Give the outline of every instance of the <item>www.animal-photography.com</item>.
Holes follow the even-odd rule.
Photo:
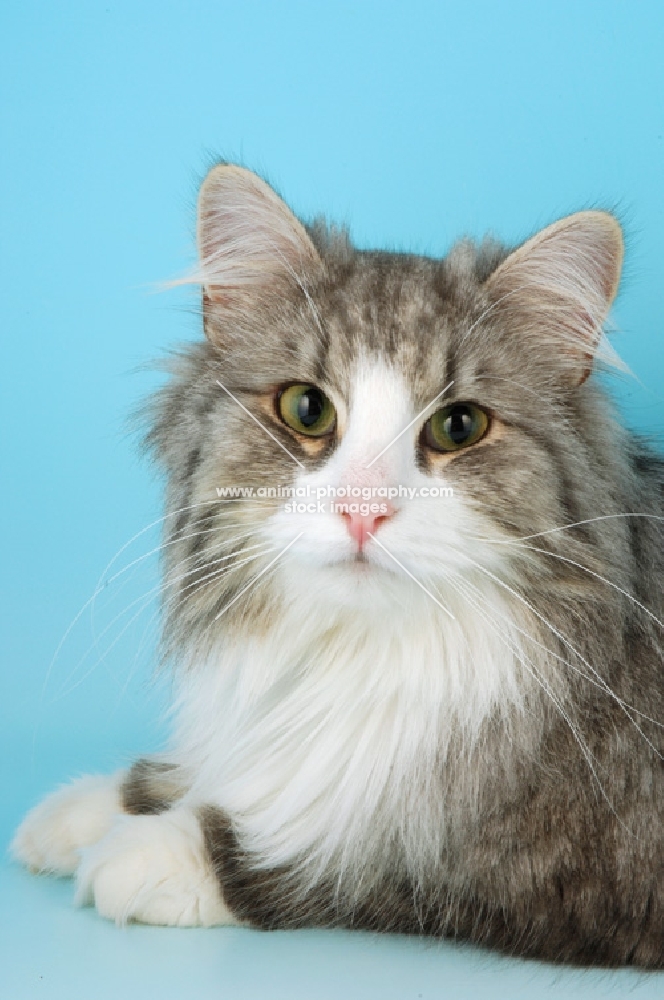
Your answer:
[[[662,997],[664,986],[664,12],[657,3],[334,2],[50,3],[39,0],[0,12],[3,214],[3,608],[0,994],[9,1000],[222,997],[267,1000]]]

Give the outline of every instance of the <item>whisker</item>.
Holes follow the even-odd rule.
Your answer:
[[[598,680],[569,660],[559,654],[531,635],[513,621],[512,626],[518,633],[552,657],[582,677],[585,681],[604,693],[608,692],[630,711],[635,713],[645,720],[659,728],[664,729],[664,723],[659,722],[634,706],[615,695],[603,679]],[[481,599],[483,593],[469,581],[465,580],[465,584],[475,590]]]
[[[131,625],[143,612],[153,598],[148,597],[139,609],[124,626],[120,632],[92,665],[74,682],[67,687],[61,688],[51,699],[52,703],[56,702],[69,695],[81,685],[97,668],[103,662]],[[79,668],[98,643],[97,639],[85,653],[74,669],[69,675],[64,684],[75,676]],[[127,612],[128,608],[115,618],[121,617]],[[99,639],[101,639],[110,626],[101,633]]]
[[[526,541],[546,535],[601,521],[618,518],[628,517],[652,519],[659,521],[664,521],[664,516],[638,512],[623,512],[611,514],[601,515],[545,530],[540,532],[509,539],[501,538],[491,538],[484,536],[474,536],[475,540],[497,544],[511,544]]]
[[[463,581],[457,578],[456,584],[460,592],[472,606],[476,612],[493,630],[502,640],[523,665],[529,664],[532,670],[536,672],[538,681],[550,697],[571,729],[577,739],[582,739],[576,736],[576,730],[572,722],[562,708],[560,701],[553,693],[549,682],[543,679],[533,662],[510,636],[508,631],[497,624],[496,618],[504,620],[514,627],[514,623],[503,614],[492,603],[493,617],[486,612],[485,604],[487,603],[486,595],[468,580]],[[546,648],[522,629],[517,630],[527,639],[546,650]],[[470,589],[478,595],[478,600],[474,600],[469,594]],[[595,757],[584,742],[586,753],[592,758]]]
[[[224,571],[237,568],[249,561],[273,550],[275,546],[267,542],[260,542],[212,560],[206,560],[202,566],[197,566],[171,580],[167,578],[164,583],[164,589],[175,585],[188,577],[197,573],[202,569],[206,569],[234,557],[256,549],[262,550],[253,556],[220,568]],[[180,594],[215,575],[221,571],[215,570],[204,575],[182,588]],[[190,557],[186,557],[180,564],[184,563]]]
[[[232,605],[271,568],[299,539],[305,533],[302,531],[284,547],[271,562],[252,579],[217,615],[214,620],[216,621],[229,610]]]
[[[87,609],[93,605],[96,598],[104,587],[104,578],[119,557],[127,548],[148,531],[171,518],[188,511],[214,504],[230,503],[254,498],[230,498],[224,499],[216,498],[209,501],[203,501],[176,509],[151,522],[137,533],[120,547],[104,569],[92,594],[82,606],[70,623],[58,644],[47,668],[41,690],[39,702],[40,707],[46,690],[52,670],[63,646],[73,629]]]
[[[609,580],[600,574],[580,563],[562,555],[535,546],[515,543],[517,547],[522,548],[549,556],[560,561],[567,563],[579,569],[600,581],[618,592],[630,600],[641,610],[664,630],[664,623],[642,603],[630,593],[618,585]]]
[[[498,577],[466,555],[467,560],[491,579],[510,593],[522,603],[556,635],[592,673],[599,681],[603,689],[618,705],[656,755],[664,761],[664,756],[660,753],[649,738],[645,734],[631,715],[625,702],[614,692],[597,671],[570,642],[563,634],[559,631],[521,595]]]
[[[577,728],[552,690],[550,685],[537,669],[531,659],[521,650],[512,641],[496,623],[495,619],[491,620],[480,606],[466,592],[465,597],[477,613],[508,647],[523,667],[527,670],[548,696],[555,707],[568,726],[573,737],[578,745],[601,794],[607,803],[611,811],[623,828],[632,835],[632,833],[618,814],[601,781],[593,764],[594,756]],[[494,606],[494,611],[501,617],[500,613]],[[457,579],[458,586],[462,582]],[[458,591],[463,594],[463,590]]]
[[[450,618],[455,619],[455,617],[447,607],[435,598],[423,584],[395,557],[371,532],[367,532],[369,536],[402,571],[406,575],[426,594],[443,610],[447,613]]]
[[[274,551],[274,547],[267,544],[261,551],[246,559],[219,568],[198,578],[181,589],[174,598],[169,596],[166,600],[168,617],[173,617],[186,601],[199,591],[213,583],[229,570],[239,568],[260,557]],[[143,644],[147,633],[153,624],[164,612],[164,608],[160,606],[151,616],[146,625],[139,643],[139,651]],[[170,582],[174,585],[190,575],[197,572],[200,567],[194,569]],[[211,565],[222,560],[214,560],[206,565]],[[192,591],[186,595],[185,591]],[[165,582],[164,587],[168,586]]]
[[[219,526],[215,525],[210,528],[200,530],[165,542],[134,560],[104,583],[104,592],[116,580],[126,572],[151,556],[164,550],[169,546],[178,544],[178,542],[200,537],[206,534],[214,533],[219,531]],[[249,531],[224,540],[225,544],[233,543],[252,536],[255,531]],[[193,552],[181,559],[174,565],[182,566],[188,562],[199,558],[201,553]],[[113,595],[115,599],[118,594],[126,585],[128,577]],[[94,626],[91,622],[92,629],[94,635]]]
[[[143,612],[153,598],[165,590],[176,586],[185,579],[198,571],[198,567],[155,586],[125,606],[111,621],[88,648],[64,681],[64,685],[70,682],[90,654],[97,646],[106,633],[138,603],[144,602],[140,609],[130,620],[130,624]],[[222,573],[238,568],[268,552],[273,550],[273,546],[263,543],[248,547],[207,563],[208,566],[215,565],[233,557],[260,547],[261,551],[243,560],[239,560],[219,568],[182,588],[180,594],[187,590],[200,584],[207,579],[219,577]],[[120,634],[103,654],[101,659],[105,658],[130,625],[125,625]],[[76,683],[76,687],[94,670],[101,660],[97,660]],[[67,692],[74,689],[70,687]]]
[[[121,576],[137,565],[154,555],[163,551],[169,547],[188,540],[219,531],[218,525],[211,526],[213,527],[198,530],[176,538],[168,540],[153,548],[139,557],[136,558],[108,579],[104,581],[103,589],[107,588]],[[225,540],[226,543],[234,542],[244,537],[248,537],[254,532],[248,531],[244,535],[236,536],[230,539]]]
[[[272,565],[265,568],[264,575],[261,577],[262,585],[271,579],[276,573],[277,569],[276,562],[273,561]],[[210,633],[217,620],[216,615],[212,620],[202,631],[200,635],[200,642],[204,641]],[[249,584],[246,589],[259,578],[255,577]],[[240,611],[240,616],[244,617],[245,612]],[[207,586],[209,584],[203,584],[203,586]],[[237,597],[242,596],[239,593]],[[225,609],[222,609],[221,615]]]
[[[158,612],[153,612],[142,632],[132,659],[130,667],[118,697],[120,701],[124,698],[130,683],[137,672],[141,657],[147,646],[147,636],[154,622],[155,623],[159,616]],[[159,629],[155,629],[152,637],[156,645],[159,638]]]

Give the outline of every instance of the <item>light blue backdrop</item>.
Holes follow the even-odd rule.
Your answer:
[[[2,505],[1,779],[0,830],[3,845],[24,809],[56,782],[84,770],[113,767],[160,742],[162,690],[147,687],[153,659],[155,560],[151,555],[108,585],[73,627],[52,664],[58,642],[116,550],[159,515],[159,492],[126,427],[126,416],[156,378],[140,367],[179,340],[200,334],[192,293],[155,294],[153,283],[180,274],[192,261],[196,185],[214,155],[238,160],[266,174],[299,213],[348,222],[358,243],[442,254],[456,236],[491,231],[514,242],[568,211],[592,205],[616,208],[628,234],[627,267],[615,317],[619,332],[615,344],[636,375],[619,389],[627,418],[634,427],[657,436],[664,428],[664,290],[664,8],[661,3],[569,2],[256,3],[203,2],[23,2],[0,10],[1,345]],[[5,865],[0,900],[0,980],[10,974],[11,997],[85,997],[151,995],[237,996],[452,996],[618,995],[627,981],[525,967],[446,946],[321,934],[266,937],[246,932],[178,932],[141,928],[119,932],[89,913],[70,911],[70,886],[38,881]],[[158,544],[152,528],[121,553],[110,576]],[[662,995],[664,979],[627,977],[637,996]]]

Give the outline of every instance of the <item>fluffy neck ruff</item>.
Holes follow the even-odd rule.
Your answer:
[[[301,603],[286,604],[275,623],[259,635],[229,638],[203,660],[191,663],[179,686],[175,745],[178,760],[191,776],[190,801],[217,805],[231,815],[242,843],[263,865],[305,865],[316,878],[334,865],[335,871],[365,869],[369,859],[397,854],[419,874],[438,861],[452,830],[478,816],[487,783],[504,797],[514,767],[515,749],[531,743],[538,728],[531,715],[537,688],[520,625],[501,595],[494,592],[471,604],[457,595],[449,605],[454,617],[446,616],[426,595],[404,586],[404,603],[397,613],[373,617],[336,607],[303,614]]]

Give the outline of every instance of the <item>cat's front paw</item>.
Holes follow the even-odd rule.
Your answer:
[[[180,807],[157,815],[120,816],[103,840],[85,851],[77,876],[76,902],[80,905],[94,904],[100,914],[120,924],[130,921],[154,924],[188,926],[238,923],[223,902],[217,880],[208,861],[198,820],[192,811]]]
[[[110,776],[85,776],[51,794],[29,812],[19,827],[10,848],[15,857],[33,871],[63,875],[73,875],[80,862],[80,851],[97,842],[107,833],[121,809],[120,792],[123,776],[123,772]]]

